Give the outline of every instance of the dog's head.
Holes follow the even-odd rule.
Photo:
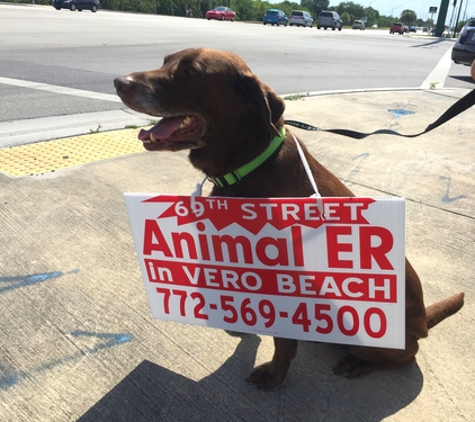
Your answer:
[[[211,163],[200,163],[200,161],[210,161],[223,160],[246,149],[244,161],[262,152],[283,125],[284,102],[272,89],[252,74],[249,68],[241,58],[233,53],[199,48],[182,50],[166,57],[162,67],[153,71],[134,73],[117,78],[114,82],[118,94],[125,104],[135,110],[146,114],[164,118],[150,130],[142,130],[139,135],[147,150],[168,150],[175,151],[185,149],[193,150],[190,157],[194,165],[206,172]]]

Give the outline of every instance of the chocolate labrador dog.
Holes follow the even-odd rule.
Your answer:
[[[160,69],[121,76],[114,81],[117,93],[126,105],[137,111],[162,118],[157,125],[148,130],[141,130],[139,137],[147,151],[174,151],[190,149],[189,158],[192,165],[203,172],[215,185],[212,191],[212,196],[245,197],[308,197],[314,193],[301,160],[293,135],[284,128],[284,101],[267,85],[252,73],[244,61],[233,53],[200,48],[180,51],[166,57]],[[378,369],[401,368],[413,363],[418,349],[418,339],[428,336],[428,329],[459,310],[463,305],[463,292],[425,308],[420,280],[410,263],[406,260],[406,349],[399,350],[351,346],[348,354],[333,368],[336,374],[352,378]],[[286,377],[291,362],[297,352],[297,340],[274,338],[275,352],[271,361],[255,368],[247,380],[263,389],[270,389],[282,383]],[[311,156],[304,144],[299,142],[322,196],[348,197],[354,195],[340,180]],[[245,165],[264,153],[264,161],[250,171]]]

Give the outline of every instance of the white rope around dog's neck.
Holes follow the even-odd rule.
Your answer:
[[[204,183],[208,180],[206,176],[201,182],[196,185],[195,190],[191,195],[190,202],[190,206],[193,213],[198,213],[199,209],[197,205],[196,204],[196,197],[198,197],[202,196],[202,190]]]
[[[311,196],[321,197],[311,171],[302,149],[299,143],[294,135],[292,135],[295,142],[297,146],[298,151],[303,164],[307,175],[309,179],[315,193],[315,194]]]
[[[324,218],[324,214],[323,203],[322,198],[320,194],[315,180],[309,166],[302,149],[296,137],[292,134],[294,140],[296,144],[298,152],[302,162],[308,178],[311,184],[314,191],[314,195],[309,196],[317,199],[317,206],[321,214],[322,218]]]
[[[292,133],[292,136],[296,144],[298,152],[302,162],[308,178],[312,186],[314,193],[309,197],[317,199],[317,206],[323,218],[324,218],[324,214],[323,203],[322,198],[318,190],[318,188],[303,151],[296,137]],[[202,196],[202,188],[207,179],[206,176],[202,181],[202,182],[197,184],[195,190],[191,195],[191,199],[190,204],[193,212],[197,212],[198,208],[196,205],[196,197]]]

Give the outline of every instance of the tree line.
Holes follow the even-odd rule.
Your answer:
[[[267,1],[257,0],[100,0],[100,8],[104,9],[140,13],[180,16],[186,16],[188,11],[192,11],[192,16],[196,18],[204,18],[208,10],[218,6],[226,6],[236,11],[236,20],[247,21],[261,21],[266,11],[271,8],[281,9],[288,15],[294,10],[305,10],[310,12],[315,19],[322,10],[333,10],[339,13],[344,25],[350,26],[355,19],[365,19],[367,28],[376,25],[381,28],[389,27],[397,20],[409,26],[433,26],[433,22],[418,18],[415,12],[409,9],[405,10],[398,16],[384,16],[372,7],[367,7],[351,1],[341,2],[337,5],[330,5],[330,0],[302,0],[298,3],[286,0],[280,3],[272,4]],[[52,0],[11,0],[15,2],[46,4],[50,4]]]

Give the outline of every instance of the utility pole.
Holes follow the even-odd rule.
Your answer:
[[[463,0],[461,0],[459,7],[458,13],[457,16],[455,23],[455,26],[452,28],[453,32],[453,38],[456,38],[457,36],[457,29],[459,24],[460,18],[463,2]]]
[[[440,37],[441,37],[443,32],[444,32],[448,9],[449,4],[449,0],[441,0],[437,23],[436,28],[435,36]]]

